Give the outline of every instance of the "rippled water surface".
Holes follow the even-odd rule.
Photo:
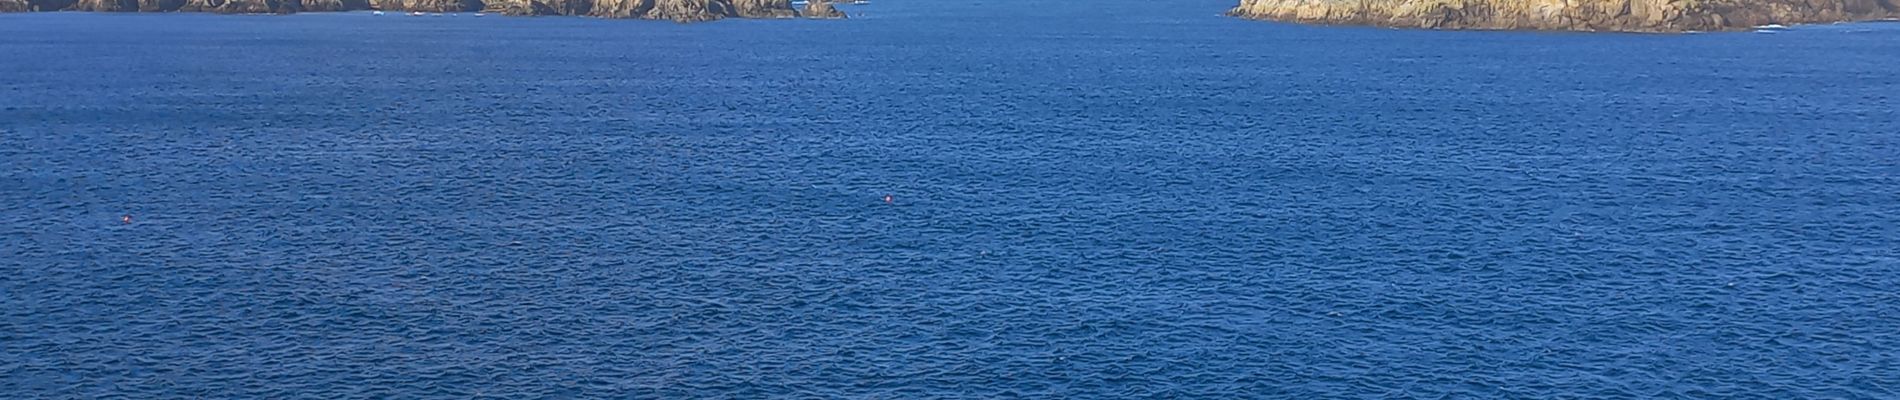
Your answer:
[[[728,21],[696,25],[568,18],[58,14],[0,15],[0,398],[882,398],[1359,397],[1894,398],[1900,395],[1900,23],[1813,26],[1772,34],[1631,35],[1432,32],[1291,26],[1220,18],[1226,0],[976,1],[877,0],[846,21]]]

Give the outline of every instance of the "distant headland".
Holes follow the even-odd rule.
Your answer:
[[[1670,33],[1675,32],[1745,30],[1760,26],[1878,20],[1900,17],[1900,0],[1242,0],[1228,15],[1252,19],[1321,24],[1362,25],[1403,28],[1497,30],[1597,31]]]
[[[560,15],[611,18],[668,20],[680,22],[695,22],[734,18],[753,18],[772,19],[801,17],[827,19],[846,18],[845,14],[835,8],[831,0],[810,0],[803,9],[795,8],[790,0],[0,0],[0,12],[67,11],[114,12],[199,12],[249,14],[378,10],[428,13],[487,12],[508,15]],[[836,3],[854,3],[862,0],[841,0]]]

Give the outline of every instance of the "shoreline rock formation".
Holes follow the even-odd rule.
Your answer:
[[[790,0],[733,0],[734,11],[740,18],[772,19],[793,18],[799,16],[792,7]]]
[[[485,6],[478,0],[372,0],[371,5],[378,9],[396,11],[410,11],[443,13],[448,12],[462,12],[480,10]]]
[[[68,6],[67,10],[76,11],[113,12],[138,10],[140,8],[137,0],[79,0]]]
[[[1361,25],[1401,28],[1495,30],[1604,31],[1668,33],[1678,32],[1743,30],[1770,24],[1784,25],[1875,20],[1900,17],[1900,0],[1242,0],[1228,15],[1242,18],[1316,24]]]
[[[839,11],[828,0],[808,0],[804,13],[808,18],[821,19],[841,19],[846,18],[846,15]]]
[[[652,4],[644,18],[649,19],[668,19],[678,22],[695,22],[716,20],[728,15],[734,15],[730,2],[707,0],[676,0],[664,1],[643,0],[639,2]]]
[[[23,0],[27,5],[26,11],[60,11],[75,4],[77,1],[69,0]]]
[[[368,0],[301,0],[301,12],[327,12],[357,10],[368,9],[369,5]]]
[[[66,11],[121,12],[206,12],[241,14],[288,13],[322,11],[380,10],[443,13],[482,11],[521,16],[554,15],[614,18],[670,20],[683,23],[735,18],[783,19],[802,16],[788,0],[342,0],[0,0],[0,12]],[[843,18],[843,13],[823,3],[824,12],[812,18]]]
[[[186,4],[186,0],[138,0],[138,11],[143,12],[164,12],[177,11]]]
[[[189,12],[206,12],[232,14],[263,14],[267,13],[284,14],[299,12],[302,3],[298,0],[186,0],[182,6],[174,11]]]

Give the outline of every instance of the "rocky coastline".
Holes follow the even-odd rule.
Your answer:
[[[839,11],[827,0],[809,0],[803,14],[810,18],[821,19],[837,19],[846,18],[846,15]]]
[[[806,17],[820,19],[844,18],[844,14],[821,0],[816,0],[802,13],[788,0],[0,0],[0,12],[71,11],[100,12],[203,12],[237,14],[275,14],[369,10],[436,13],[479,12],[527,16],[554,15],[612,18],[670,20],[680,22],[697,22],[733,18],[781,19]]]
[[[1900,16],[1900,0],[1242,0],[1227,14],[1241,18],[1315,24],[1360,25],[1400,28],[1498,30],[1596,31],[1663,33],[1746,30],[1761,26],[1881,20]]]

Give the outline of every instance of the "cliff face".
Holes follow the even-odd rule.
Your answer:
[[[1243,0],[1228,14],[1244,18],[1309,23],[1364,25],[1406,28],[1666,32],[1738,30],[1769,24],[1791,24],[1870,20],[1900,15],[1896,0]]]
[[[0,0],[0,12],[24,12],[31,11],[31,3],[25,0]]]

